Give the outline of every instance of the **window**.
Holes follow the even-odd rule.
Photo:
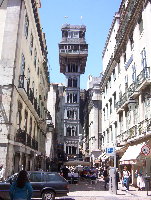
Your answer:
[[[136,75],[136,71],[135,62],[133,66],[132,64],[132,81],[135,82],[136,82],[136,77],[137,79]]]
[[[143,68],[143,69],[147,67],[146,55],[146,51],[144,47],[143,50],[141,52],[141,65]]]
[[[35,47],[34,54],[34,65],[36,69],[37,61],[37,51]]]
[[[72,154],[76,154],[76,150],[77,148],[73,146],[72,149]]]
[[[124,64],[126,61],[126,52],[124,52]]]
[[[62,178],[56,174],[48,173],[46,175],[46,180],[47,182],[56,181],[62,180]]]
[[[31,136],[32,132],[32,117],[30,117],[30,124],[29,133]]]
[[[39,75],[39,60],[38,58],[37,65],[37,75]]]
[[[114,109],[116,105],[116,93],[115,91],[113,95],[114,99]]]
[[[35,140],[36,136],[36,122],[34,122],[34,133],[33,137]]]
[[[105,107],[103,110],[104,122],[106,120],[105,117]]]
[[[22,115],[22,104],[19,100],[18,105],[18,118],[17,116],[18,120],[17,119],[18,122],[19,129],[21,127]]]
[[[67,118],[70,119],[76,119],[76,111],[74,110],[67,110]]]
[[[126,75],[125,78],[125,88],[128,88],[128,75]]]
[[[21,70],[20,74],[23,75],[24,75],[25,67],[25,58],[23,54],[22,53],[21,62]]]
[[[115,82],[116,78],[115,69],[113,69],[113,79]]]
[[[27,130],[28,118],[28,113],[25,109],[25,117],[24,128],[27,134]]]
[[[108,119],[108,104],[106,104],[106,119]]]
[[[67,134],[65,135],[70,136],[76,136],[77,134],[77,127],[75,126],[69,126],[71,127],[67,127]]]
[[[107,129],[107,143],[109,143],[109,129]]]
[[[143,31],[143,23],[142,16],[141,16],[138,21],[139,27],[139,29],[140,35]]]
[[[133,49],[134,45],[133,35],[131,35],[130,38],[130,43],[131,51]]]
[[[78,72],[78,65],[75,63],[68,63],[68,72],[76,72],[74,73]]]
[[[120,63],[118,63],[118,74],[119,74],[121,70],[120,69]]]
[[[73,103],[77,103],[77,94],[73,94]]]
[[[44,182],[44,174],[42,173],[31,173],[29,176],[30,183],[31,182]]]
[[[77,78],[73,78],[69,77],[68,80],[68,87],[77,87]]]
[[[68,93],[67,96],[67,103],[77,103],[77,94],[73,93]]]
[[[32,56],[33,46],[33,36],[31,32],[30,39],[30,53]]]
[[[112,126],[110,126],[110,130],[111,140],[113,143],[113,133]]]
[[[79,38],[79,31],[68,31],[68,38]]]
[[[112,99],[109,100],[110,106],[110,115],[112,112]]]
[[[25,16],[25,23],[24,27],[25,37],[27,38],[28,37],[29,25],[29,20],[27,14]]]

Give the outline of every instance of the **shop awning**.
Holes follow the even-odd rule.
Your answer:
[[[141,152],[141,149],[144,144],[141,143],[141,144],[130,146],[128,148],[120,160],[120,164],[134,164],[136,163],[136,159],[137,159]]]
[[[79,166],[77,165],[86,166],[91,166],[91,164],[92,163],[83,161],[75,160],[73,161],[68,161],[64,163],[64,165],[69,166]]]
[[[99,158],[99,159],[103,160],[101,161],[103,162],[110,157],[105,154],[107,153],[104,153],[100,155]]]

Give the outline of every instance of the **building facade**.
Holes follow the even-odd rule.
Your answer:
[[[65,98],[64,115],[64,148],[65,152],[68,156],[69,159],[73,159],[77,157],[78,157],[79,151],[79,140],[80,128],[79,130],[80,124],[79,115],[80,83],[80,75],[84,73],[85,71],[86,62],[88,54],[88,44],[86,44],[85,35],[86,29],[87,28],[83,25],[80,26],[76,25],[64,24],[61,29],[62,33],[62,40],[59,44],[59,56],[60,68],[60,72],[64,74],[66,78]]]
[[[57,170],[59,170],[64,161],[66,161],[64,149],[64,131],[63,133],[64,127],[64,112],[65,98],[64,89],[65,91],[65,86],[62,84],[55,83],[51,83],[50,86],[50,90],[48,94],[48,99],[47,106],[50,113],[51,113],[53,126],[54,126],[54,131],[49,134],[50,136],[48,141],[49,141],[48,151],[49,153],[48,157],[50,158],[50,162],[51,164],[50,168],[54,170],[54,168]]]
[[[47,65],[47,50],[45,36],[42,32],[39,19],[38,9],[40,1],[30,0],[32,1],[24,0],[25,1],[17,0],[6,0],[2,2],[0,10],[0,25],[1,23],[0,35],[0,113],[0,163],[4,165],[6,176],[10,175],[15,172],[17,172],[21,169],[32,170],[37,170],[41,168],[45,169],[45,141],[46,137],[47,95],[49,88],[49,75]]]
[[[150,138],[151,132],[151,111],[150,107],[151,99],[151,86],[150,65],[151,67],[150,49],[151,37],[150,39],[151,29],[149,25],[149,20],[151,16],[151,1],[145,0],[146,1],[138,0],[122,0],[119,10],[115,15],[107,39],[103,53],[103,76],[101,84],[102,90],[102,133],[102,151],[107,147],[115,147],[117,155],[117,163],[122,169],[125,164],[131,172],[132,176],[132,183],[136,185],[136,179],[134,175],[136,170],[144,172],[143,174],[151,175],[150,167],[151,163],[151,154],[145,155],[140,151],[145,144],[151,147],[151,142]],[[112,158],[109,159],[111,162]]]
[[[89,95],[88,102],[88,113],[85,114],[88,114],[88,140],[87,138],[89,149],[89,155],[93,166],[98,166],[99,164],[99,160],[98,158],[101,154],[101,147],[100,138],[102,130],[101,131],[102,127],[101,123],[102,121],[102,112],[101,114],[102,106],[102,101],[101,97],[100,84],[102,77],[101,73],[99,77],[94,77],[90,75],[89,74],[87,85],[87,90]]]

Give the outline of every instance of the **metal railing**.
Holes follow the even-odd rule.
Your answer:
[[[33,149],[38,150],[38,142],[33,138],[32,138],[30,134],[27,134],[25,130],[19,129],[18,128],[15,138],[15,142],[18,142],[23,144]]]

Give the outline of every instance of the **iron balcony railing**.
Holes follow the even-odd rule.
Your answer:
[[[150,131],[148,130],[151,130],[151,121],[149,120],[144,120],[138,123],[139,124],[132,126],[134,127],[131,127],[124,131],[123,129],[123,131],[121,130],[119,135],[117,135],[117,139],[118,143],[124,142],[128,142],[130,140],[136,139],[148,135],[146,134],[150,134]]]
[[[138,92],[140,85],[141,85],[146,81],[150,80],[150,67],[145,67],[140,73],[137,77],[135,82],[132,83],[127,90],[128,91],[124,93],[120,99],[116,104],[115,106],[117,110],[121,107],[127,102],[127,103],[131,100],[131,96],[132,96],[134,92]]]
[[[27,146],[35,150],[38,150],[38,143],[35,139],[31,137],[31,135],[26,133],[26,131],[21,129],[18,129],[15,137],[15,142],[18,142]]]
[[[18,129],[15,137],[15,141],[23,144],[26,145],[26,131],[19,129]]]
[[[145,81],[150,79],[150,67],[145,67],[140,73],[137,77],[136,86],[137,88]]]
[[[37,98],[34,97],[34,95],[33,88],[32,90],[29,86],[29,80],[28,82],[25,76],[26,75],[20,75],[19,78],[19,83],[18,87],[24,89],[25,92],[28,98],[34,107],[34,108],[40,118],[40,106],[38,105]]]

